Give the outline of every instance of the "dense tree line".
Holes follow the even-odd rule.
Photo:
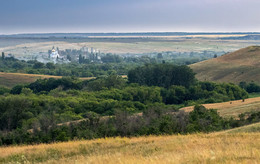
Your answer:
[[[128,75],[128,79],[130,83],[139,83],[140,85],[157,86],[165,87],[167,88],[173,85],[179,85],[187,87],[195,83],[195,75],[191,69],[187,66],[178,66],[170,64],[150,64],[140,67],[138,67],[134,69],[129,71]]]
[[[21,144],[50,143],[49,142],[65,141],[77,139],[90,139],[107,137],[122,136],[156,135],[181,133],[182,134],[198,132],[206,132],[217,131],[236,127],[260,121],[260,112],[248,114],[246,119],[242,118],[237,120],[224,118],[220,117],[215,109],[207,109],[203,106],[196,105],[191,113],[186,113],[182,111],[177,112],[176,110],[170,108],[170,109],[154,106],[144,111],[142,115],[132,115],[126,111],[117,111],[113,117],[102,118],[100,115],[90,112],[86,114],[86,120],[75,123],[71,123],[68,125],[57,125],[52,115],[47,115],[40,121],[41,123],[39,128],[37,127],[29,131],[19,128],[9,133],[0,133],[0,145]]]
[[[214,103],[235,100],[248,98],[248,96],[247,92],[239,87],[239,86],[232,84],[225,83],[219,84],[211,82],[197,82],[199,83],[193,85],[188,88],[186,88],[182,86],[175,86],[175,85],[168,88],[164,88],[160,91],[162,96],[164,104],[181,104],[185,103],[188,104],[192,104],[192,101],[196,101],[200,103]]]
[[[244,89],[249,93],[260,92],[260,85],[257,84],[253,82],[248,83],[244,82],[240,82],[239,85],[240,87]]]
[[[123,61],[123,58],[117,55],[110,54],[106,54],[106,55],[101,57],[101,61],[105,63],[119,63]]]

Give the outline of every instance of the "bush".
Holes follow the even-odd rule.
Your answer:
[[[0,95],[4,95],[6,93],[10,93],[10,89],[9,88],[0,86]]]

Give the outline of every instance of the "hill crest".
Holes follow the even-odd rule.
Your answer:
[[[236,64],[252,66],[258,66],[259,68],[260,58],[260,46],[252,46],[250,47],[244,48],[224,55],[220,57],[215,59],[216,61],[221,62],[228,63],[232,62]],[[256,60],[257,59],[259,60]]]
[[[237,83],[241,82],[242,81],[248,81],[246,82],[254,81],[260,83],[260,46],[250,46],[224,55],[217,58],[215,58],[197,63],[190,65],[190,66],[194,71],[196,74],[197,72],[196,76],[199,80],[204,81],[230,82]]]

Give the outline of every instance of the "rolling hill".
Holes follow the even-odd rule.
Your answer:
[[[190,66],[194,71],[196,74],[196,78],[202,81],[230,82],[237,83],[244,81],[249,82],[254,81],[260,84],[260,46],[253,46],[245,48],[244,48],[234,52],[226,54],[217,58],[215,58],[197,63],[190,65]]]

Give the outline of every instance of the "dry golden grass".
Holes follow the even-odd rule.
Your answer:
[[[220,57],[204,61],[190,65],[191,68],[197,73],[196,76],[199,80],[204,81],[230,82],[238,83],[242,81],[252,82],[250,81],[260,82],[260,47],[258,46],[252,46],[250,47],[244,48],[234,52],[224,55]]]
[[[232,116],[235,117],[242,113],[254,111],[260,111],[260,97],[255,97],[257,98],[253,98],[245,99],[244,103],[242,100],[240,100],[232,101],[220,103],[204,104],[202,105],[209,109],[218,109],[218,111],[221,116],[228,117]],[[193,110],[194,106],[188,106],[190,107],[186,107],[179,109],[184,111],[189,112]]]
[[[15,73],[10,73],[0,72],[0,85],[10,87],[12,87],[18,84],[22,84],[31,83],[37,80],[37,79],[54,78],[59,79],[57,78],[62,78],[62,76],[57,76],[45,75],[33,74]],[[86,80],[87,80],[95,78],[96,77],[87,77],[85,78],[81,78],[79,79]]]
[[[24,84],[31,83],[37,80],[38,79],[53,78],[58,79],[63,77],[61,76],[56,76],[46,75],[34,74],[16,73],[10,73],[0,72],[0,86],[12,87],[19,84]],[[83,77],[78,79],[84,80],[88,80],[96,78],[97,77]],[[127,78],[127,76],[126,75],[122,75],[123,78]]]
[[[214,59],[218,62],[241,65],[254,66],[259,67],[260,53],[260,46],[249,46],[251,47],[244,48],[234,52],[224,55],[221,57]],[[230,63],[231,62],[233,63]]]
[[[18,84],[21,84],[33,82],[37,79],[37,77],[31,76],[25,76],[16,74],[6,73],[0,72],[0,85],[10,87],[12,87]]]
[[[69,163],[67,164],[76,163],[128,163],[199,163],[260,163],[260,133],[238,133],[234,134],[230,133],[213,133],[211,134],[176,135],[168,136],[155,136],[132,138],[113,138],[99,139],[87,141],[78,141],[62,143],[46,144],[31,146],[20,146],[4,147],[0,148],[0,163],[51,163],[56,164]]]

